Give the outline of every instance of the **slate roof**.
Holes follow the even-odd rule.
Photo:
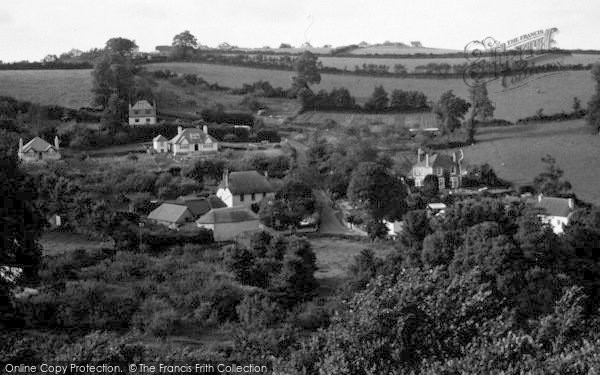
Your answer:
[[[141,110],[150,109],[154,109],[154,107],[146,100],[142,100],[138,101],[130,108],[134,110],[138,110],[143,109]]]
[[[39,137],[36,136],[36,137],[31,140],[24,145],[22,150],[23,152],[27,152],[31,150],[38,152],[44,152],[53,147],[52,145]]]
[[[196,221],[199,224],[210,224],[229,223],[233,223],[259,220],[258,216],[248,209],[244,207],[227,207],[221,208],[213,209],[201,217]]]
[[[187,128],[182,130],[182,132],[178,134],[169,141],[173,144],[178,144],[182,143],[184,139],[190,144],[203,143],[207,143],[207,139],[210,139],[211,142],[216,142],[214,138],[204,133],[202,129],[196,128]]]
[[[450,169],[458,164],[452,160],[452,155],[440,154],[434,154],[429,156],[429,167],[438,168]],[[414,164],[413,167],[426,167],[426,158],[423,154],[422,160]]]
[[[228,180],[228,187],[232,194],[236,195],[239,194],[264,193],[274,192],[273,187],[266,178],[255,170],[251,171],[242,171],[229,173]],[[219,188],[225,188],[224,181],[219,184]]]
[[[194,218],[200,217],[212,209],[226,207],[226,204],[219,198],[213,195],[208,197],[188,196],[179,196],[176,200],[165,202],[166,203],[179,205],[187,207],[190,212]]]
[[[186,217],[190,217],[191,213],[185,205],[175,204],[165,202],[155,209],[148,215],[148,219],[156,220],[165,222],[174,223],[181,223],[186,221]]]
[[[569,199],[565,198],[549,197],[545,197],[543,196],[537,201],[535,205],[543,210],[549,216],[568,217],[572,210],[570,204]]]

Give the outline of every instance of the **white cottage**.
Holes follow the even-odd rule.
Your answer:
[[[61,155],[59,149],[59,141],[58,137],[54,137],[54,146],[39,137],[35,137],[24,145],[22,139],[19,140],[18,156],[21,161],[27,162],[31,162],[49,160],[57,160],[61,158]]]
[[[569,222],[572,213],[574,209],[574,203],[572,198],[547,197],[541,194],[537,196],[537,201],[534,206],[538,208],[543,212],[539,216],[543,223],[549,225],[556,234],[561,234],[564,232],[564,228]]]
[[[221,183],[216,194],[228,207],[243,206],[249,207],[255,203],[259,203],[262,199],[269,198],[274,198],[274,189],[271,183],[262,175],[255,171],[242,171],[238,172],[225,172]]]
[[[149,125],[156,124],[156,110],[154,106],[145,100],[141,100],[136,102],[133,106],[129,104],[129,125]]]

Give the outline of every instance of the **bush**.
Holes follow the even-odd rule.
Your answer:
[[[164,337],[173,332],[173,330],[178,322],[178,315],[174,308],[167,300],[153,296],[145,300],[141,305],[139,310],[133,318],[132,321],[132,325],[143,332],[146,332],[158,337]]]

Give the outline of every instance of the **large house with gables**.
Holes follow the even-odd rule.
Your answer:
[[[460,187],[462,177],[466,172],[462,167],[462,163],[463,155],[462,150],[458,153],[455,152],[450,155],[436,153],[432,154],[427,153],[419,148],[417,155],[417,161],[412,167],[410,173],[410,177],[414,179],[416,187],[422,187],[426,176],[431,175],[437,176],[440,190],[445,189],[456,189]]]
[[[57,160],[61,158],[61,155],[59,149],[59,141],[58,137],[54,137],[54,146],[39,137],[35,137],[25,144],[24,145],[22,139],[19,140],[18,157],[22,162],[30,162],[52,160]]]
[[[198,127],[194,128],[186,128],[178,127],[178,134],[170,140],[161,135],[159,135],[153,139],[153,149],[158,152],[172,152],[174,156],[181,155],[218,152],[218,141],[209,135],[207,125],[204,125],[202,130]]]
[[[156,110],[154,106],[145,100],[141,100],[136,102],[133,106],[129,104],[129,125],[151,125],[156,124]]]

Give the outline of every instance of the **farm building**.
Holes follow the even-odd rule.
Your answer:
[[[171,229],[178,229],[187,223],[193,222],[193,216],[189,209],[185,205],[168,203],[164,203],[148,214],[148,219],[158,224],[164,225]]]
[[[430,155],[419,148],[417,154],[418,158],[410,172],[410,176],[414,179],[416,187],[422,187],[426,176],[430,175],[434,175],[438,177],[439,186],[440,190],[449,188],[456,189],[460,187],[462,175],[467,171],[462,171],[462,164],[463,154],[461,149],[459,157],[455,151],[452,155],[436,154]]]
[[[129,105],[129,125],[135,125],[156,124],[156,109],[152,104],[145,100],[141,100],[136,102],[133,106]]]
[[[195,128],[186,128],[178,127],[178,134],[170,140],[167,140],[164,136],[159,135],[153,139],[153,148],[158,152],[171,152],[175,155],[198,153],[209,153],[218,151],[218,142],[212,137],[208,133],[207,125],[204,125],[201,131],[199,127]]]
[[[259,217],[246,207],[229,207],[212,209],[196,221],[197,227],[213,230],[214,241],[226,241],[233,240],[237,236],[244,233],[258,231],[259,229]]]
[[[562,234],[565,226],[569,223],[569,220],[574,209],[574,203],[572,198],[547,197],[540,194],[535,201],[534,206],[542,210],[542,214],[539,215],[542,222],[550,226],[555,234]]]
[[[51,160],[57,160],[61,158],[61,155],[59,151],[59,141],[58,137],[54,137],[54,146],[39,137],[35,137],[24,145],[22,139],[19,140],[18,156],[21,161],[28,162]]]
[[[243,171],[230,173],[226,171],[223,176],[223,179],[219,187],[216,195],[229,207],[242,206],[250,207],[253,203],[259,203],[262,199],[274,197],[274,188],[267,178],[256,171]]]

